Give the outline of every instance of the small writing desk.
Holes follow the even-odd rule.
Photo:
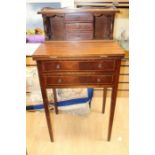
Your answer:
[[[108,132],[108,141],[110,140],[111,136],[113,121],[116,102],[118,82],[120,67],[121,59],[125,54],[122,48],[119,47],[118,43],[112,40],[107,41],[99,40],[91,40],[89,41],[48,41],[40,45],[40,46],[33,55],[33,59],[36,60],[38,69],[40,83],[41,89],[45,110],[46,117],[51,141],[54,141],[53,136],[52,128],[48,106],[48,100],[46,90],[48,88],[52,88],[54,93],[55,107],[56,113],[58,113],[58,109],[56,103],[57,101],[55,88],[62,88],[81,87],[85,88],[89,87],[94,88],[101,87],[99,88],[110,87],[112,88],[111,105]]]

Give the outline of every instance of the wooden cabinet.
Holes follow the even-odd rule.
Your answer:
[[[104,39],[108,40],[113,39],[113,33],[114,21],[115,13],[119,10],[110,8],[111,9],[85,9],[81,8],[69,9],[56,9],[44,8],[38,13],[42,14],[46,38],[46,40],[85,40],[100,39]]]
[[[113,32],[114,18],[115,14],[118,10],[113,8],[105,9],[91,9],[87,8],[83,9],[54,9],[44,8],[40,13],[42,14],[43,18],[45,33],[47,41],[41,45],[38,48],[33,55],[33,59],[37,61],[38,74],[40,80],[40,84],[48,127],[51,141],[54,141],[48,106],[49,101],[48,101],[46,89],[51,87],[53,90],[54,98],[54,102],[56,114],[58,114],[56,91],[56,88],[85,87],[101,88],[105,88],[105,93],[108,87],[112,88],[111,103],[110,114],[107,139],[110,140],[111,136],[114,114],[115,109],[120,69],[121,61],[125,54],[124,50],[118,45],[118,43],[112,40]],[[103,103],[103,108],[102,112],[104,113],[105,99]]]
[[[49,101],[48,101],[46,89],[48,88],[52,88],[54,93],[54,100],[55,110],[58,115],[57,101],[56,92],[56,88],[79,88],[83,87],[88,88],[86,87],[95,88],[108,88],[108,87],[112,88],[111,105],[110,116],[109,120],[108,133],[108,140],[110,140],[111,136],[112,127],[115,108],[117,92],[121,60],[124,56],[124,52],[115,41],[98,41],[92,40],[94,41],[48,41],[41,45],[36,51],[33,55],[33,59],[37,61],[37,66],[39,75],[41,90],[43,98],[46,116],[51,141],[54,141],[48,106]],[[105,107],[105,100],[103,103],[103,107]],[[73,47],[76,45],[76,48]]]

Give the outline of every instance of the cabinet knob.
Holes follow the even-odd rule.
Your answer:
[[[76,28],[79,28],[79,23],[76,23]]]
[[[97,78],[97,82],[101,82],[101,79],[99,78]]]
[[[61,83],[62,81],[63,80],[59,78],[58,81],[58,83]]]
[[[98,68],[102,68],[102,64],[98,64]]]
[[[60,69],[60,64],[57,64],[56,67],[56,69]]]

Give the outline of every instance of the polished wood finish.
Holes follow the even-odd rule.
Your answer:
[[[69,66],[67,60],[57,61],[42,61],[42,67],[44,71],[44,72],[59,71],[89,71],[114,71],[115,69],[115,60],[111,59],[106,59],[106,58],[103,60],[96,59],[92,60],[86,60],[88,61],[84,60],[82,61],[76,60],[78,61],[74,60],[70,60],[69,62]]]
[[[67,32],[66,35],[66,39],[69,40],[83,40],[92,39],[93,37],[93,33],[89,32]]]
[[[54,101],[55,111],[57,115],[58,113],[57,100],[56,91],[56,90],[57,89],[53,88]]]
[[[103,90],[103,99],[102,112],[103,114],[105,111],[106,101],[107,93],[107,89],[106,86]]]
[[[81,13],[73,13],[65,14],[65,19],[64,17],[65,21],[67,21],[72,22],[70,21],[79,22],[86,22],[93,21],[93,16],[89,13],[83,13],[79,12]]]
[[[114,21],[115,13],[119,11],[115,8],[110,8],[106,9],[100,8],[101,9],[97,8],[90,9],[92,8],[88,8],[82,9],[84,8],[66,9],[60,9],[44,8],[39,12],[37,13],[42,14],[44,27],[45,32],[46,40],[84,40],[101,39],[105,39],[110,40],[114,37],[113,36]]]
[[[43,98],[43,102],[45,111],[46,119],[48,127],[50,138],[51,142],[53,142],[54,141],[52,127],[50,115],[48,104],[49,105],[46,89],[46,86],[45,86],[43,74],[41,68],[40,70],[41,65],[40,67],[40,62],[37,61],[37,65],[39,77],[40,84],[42,96]]]
[[[117,90],[118,91],[118,95],[116,96],[125,96],[127,95],[129,90],[128,91],[129,85],[128,87],[129,83],[129,60],[127,55],[126,57],[121,60],[121,66],[120,71],[121,69],[121,74],[119,76],[119,86]],[[31,55],[27,55],[29,56],[26,56],[26,68],[29,70],[36,68],[36,61],[33,60]],[[110,93],[111,89],[107,89],[108,93],[107,91],[107,96],[111,95],[110,94],[109,91]],[[96,90],[95,88],[94,90]]]
[[[111,100],[110,115],[109,121],[108,132],[108,137],[107,138],[109,142],[111,138],[111,136],[112,129],[113,123],[114,115],[116,103],[117,96],[117,92],[118,84],[119,74],[116,74],[115,78],[114,82],[115,81],[113,86],[112,89],[112,96]],[[117,65],[116,72],[119,73],[120,69],[120,65],[121,61],[119,60],[117,63]]]
[[[41,45],[36,51],[33,55],[33,59],[37,61],[40,83],[45,110],[48,127],[51,140],[53,142],[53,135],[49,112],[48,107],[48,101],[46,92],[46,88],[52,88],[54,96],[54,102],[56,114],[58,113],[56,92],[56,88],[62,88],[79,87],[84,88],[88,87],[99,88],[106,88],[104,91],[104,98],[102,110],[104,112],[105,105],[106,91],[108,87],[112,87],[112,96],[110,114],[108,132],[108,139],[110,141],[113,122],[116,100],[118,84],[118,80],[121,60],[125,54],[118,44],[118,43],[112,40],[113,36],[114,19],[115,13],[119,11],[114,8],[100,9],[96,8],[92,9],[91,8],[63,9],[58,9],[44,8],[38,13],[42,14],[45,33],[46,38],[46,42]]]
[[[47,17],[47,21],[50,20],[49,24],[45,25],[48,27],[49,27],[49,31],[47,33],[49,37],[49,39],[54,40],[62,40],[60,39],[64,40],[65,38],[65,30],[64,32],[65,26],[64,19],[61,17],[55,16],[52,18]]]
[[[85,74],[83,75],[79,75],[81,74],[76,75],[68,74],[70,75],[56,76],[45,76],[44,80],[45,80],[46,85],[48,88],[54,86],[52,87],[57,87],[61,86],[60,87],[64,86],[65,88],[65,86],[74,85],[74,86],[79,85],[79,82],[81,85],[85,85],[87,86],[88,84],[90,88],[92,84],[93,85],[98,85],[102,84],[109,85],[113,83],[113,79],[114,75],[95,75],[93,76]]]
[[[100,8],[102,9],[98,8],[78,8],[68,9],[70,8],[62,9],[57,9],[47,8],[43,8],[40,12],[39,10],[38,14],[48,15],[52,15],[56,13],[62,13],[60,14],[69,13],[89,13],[87,12],[92,13],[100,13],[102,12],[107,13],[111,12],[112,13],[119,12],[119,10],[115,8],[111,7],[113,8]]]
[[[100,88],[108,87],[112,87],[112,96],[110,116],[109,123],[108,136],[108,140],[110,140],[112,128],[115,107],[116,101],[116,94],[118,85],[118,81],[120,64],[121,60],[125,53],[124,52],[115,41],[77,41],[79,42],[73,41],[51,41],[43,44],[37,49],[33,56],[33,59],[37,60],[37,64],[40,78],[42,93],[44,99],[45,109],[47,121],[49,128],[50,135],[52,135],[52,131],[49,118],[49,114],[47,106],[48,102],[47,100],[47,96],[45,93],[45,88],[53,88],[54,93],[55,107],[56,113],[58,113],[56,95],[55,88],[86,87]]]
[[[94,31],[95,35],[95,39],[102,39],[100,38],[107,39],[111,39],[113,38],[113,34],[114,20],[114,15],[98,15],[100,16],[96,16],[95,21],[95,33]]]
[[[91,23],[79,23],[75,22],[77,23],[70,23],[66,24],[66,31],[69,32],[74,32],[87,31],[92,31],[93,29],[93,24]]]
[[[36,60],[52,60],[50,59],[57,60],[63,60],[67,58],[68,61],[68,59],[81,60],[86,60],[85,57],[90,58],[89,60],[97,58],[98,59],[103,60],[103,58],[106,58],[111,59],[111,57],[120,57],[124,56],[124,50],[120,47],[118,43],[112,40],[108,41],[98,40],[92,40],[88,41],[46,41],[45,43],[41,44],[39,48],[37,49],[33,55],[33,59]]]

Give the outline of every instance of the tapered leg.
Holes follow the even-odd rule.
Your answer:
[[[106,100],[107,94],[107,89],[106,86],[103,90],[103,99],[102,112],[103,114],[105,111]]]
[[[114,115],[116,103],[117,89],[114,87],[112,90],[112,96],[111,101],[110,114],[109,122],[108,133],[108,141],[110,141],[111,137],[112,130],[113,124]]]
[[[53,142],[54,141],[52,127],[49,108],[48,106],[49,104],[47,95],[46,88],[44,81],[44,79],[41,73],[41,67],[42,69],[40,62],[37,62],[37,66],[39,75],[39,78],[41,90],[43,101],[45,112],[46,119],[49,133],[51,142]]]
[[[57,115],[58,113],[57,100],[56,91],[56,90],[57,89],[53,88],[54,101],[55,111]]]
[[[109,142],[111,138],[111,136],[113,124],[114,115],[115,111],[116,101],[117,95],[118,81],[119,77],[120,65],[121,61],[119,59],[117,62],[116,72],[114,86],[112,88],[111,100],[110,115],[109,121],[108,132],[108,138],[107,138]]]
[[[54,141],[52,128],[50,116],[50,113],[48,105],[48,100],[47,96],[46,89],[41,89],[42,94],[43,98],[43,102],[45,111],[46,119],[48,127],[50,138],[51,141],[53,142]]]

